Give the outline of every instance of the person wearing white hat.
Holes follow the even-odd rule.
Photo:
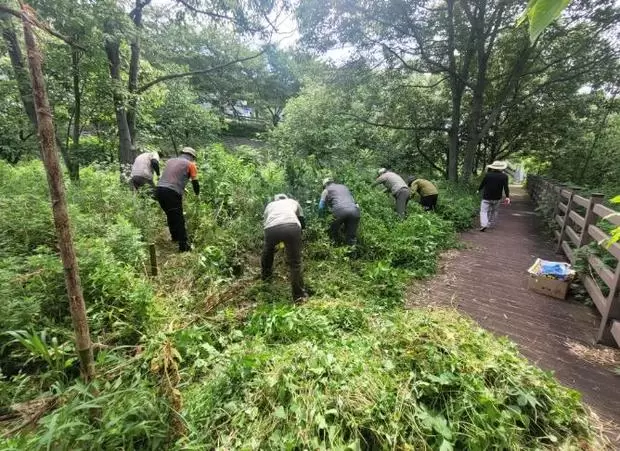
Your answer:
[[[508,167],[507,163],[500,161],[495,161],[487,166],[488,170],[483,179],[478,189],[478,192],[482,191],[482,198],[480,212],[480,231],[483,232],[496,225],[503,192],[505,193],[505,204],[510,206],[510,198],[508,177],[503,171]]]
[[[192,147],[184,147],[179,157],[170,159],[167,163],[163,173],[159,180],[156,192],[156,197],[162,209],[165,213],[172,240],[178,242],[179,246],[179,251],[183,252],[192,250],[188,240],[183,212],[183,196],[186,184],[190,179],[195,194],[199,196],[200,188],[197,177],[196,152]]]
[[[341,243],[340,236],[341,229],[344,228],[346,244],[352,246],[356,244],[356,238],[360,220],[360,211],[349,189],[344,184],[335,183],[330,177],[323,180],[323,189],[319,203],[319,212],[322,212],[327,205],[331,210],[334,217],[330,227],[330,233],[332,241],[337,244]]]
[[[386,188],[386,192],[390,191],[394,197],[396,202],[396,210],[398,215],[402,218],[405,216],[407,205],[411,196],[410,190],[404,180],[397,174],[384,168],[380,168],[378,171],[378,177],[372,185],[373,187],[379,184],[383,184]]]
[[[296,304],[302,302],[308,297],[304,288],[302,269],[302,230],[305,226],[303,211],[299,203],[284,194],[276,194],[273,201],[266,206],[264,213],[264,243],[261,261],[262,277],[263,281],[268,281],[272,278],[274,258],[277,246],[281,243],[285,245],[288,261],[293,299]]]

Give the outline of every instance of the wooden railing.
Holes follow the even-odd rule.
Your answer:
[[[557,244],[557,253],[562,252],[573,265],[576,261],[575,250],[595,242],[600,250],[610,256],[605,263],[600,257],[590,253],[585,253],[587,261],[586,270],[580,275],[585,287],[601,316],[601,321],[596,338],[597,342],[612,345],[620,345],[620,244],[618,243],[608,246],[607,241],[610,237],[604,230],[604,223],[620,226],[620,215],[615,211],[603,205],[603,194],[593,194],[588,198],[578,194],[579,188],[554,183],[534,175],[528,175],[527,186],[530,195],[542,213],[547,215],[554,227],[554,233]]]

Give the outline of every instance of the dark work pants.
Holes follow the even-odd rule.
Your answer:
[[[156,188],[154,183],[152,179],[149,179],[145,177],[137,176],[133,176],[130,180],[130,185],[133,191],[141,193],[147,195],[151,197],[155,197],[155,192]]]
[[[268,228],[264,230],[264,244],[261,261],[262,273],[263,280],[268,280],[272,275],[274,258],[276,247],[279,243],[284,243],[286,250],[289,268],[293,299],[297,300],[305,295],[302,271],[302,235],[301,228],[296,224],[284,224]]]
[[[155,188],[155,186],[153,180],[145,177],[139,176],[133,176],[130,181],[132,188],[137,191],[138,190],[142,187],[146,185],[148,185],[153,188]]]
[[[340,244],[340,233],[342,228],[344,228],[345,238],[345,243],[348,245],[355,245],[356,243],[357,230],[360,222],[360,210],[356,208],[348,211],[338,212],[334,212],[334,219],[331,224],[330,231],[331,238],[336,244]]]
[[[435,210],[438,199],[438,194],[433,194],[435,195],[430,195],[421,197],[420,202],[425,211],[433,211]]]
[[[404,188],[400,189],[394,196],[396,201],[396,210],[398,215],[402,218],[405,216],[407,205],[409,201],[410,197],[410,192],[409,188]]]
[[[179,242],[179,251],[186,251],[190,249],[187,236],[183,212],[182,196],[172,189],[161,187],[156,188],[156,197],[162,209],[165,213],[167,217],[167,221],[172,240]]]

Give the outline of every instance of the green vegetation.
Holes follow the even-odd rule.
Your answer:
[[[4,1],[0,18],[0,299],[0,449],[437,449],[601,449],[578,394],[523,359],[513,344],[484,331],[451,309],[404,309],[406,286],[434,275],[441,251],[458,246],[457,232],[470,228],[479,203],[469,180],[495,159],[525,160],[532,170],[617,194],[619,113],[617,99],[618,50],[612,37],[620,9],[614,0],[530,1],[507,0],[364,2],[203,0],[131,1],[32,0],[22,18],[17,1]],[[87,384],[81,378],[74,333],[61,260],[37,137],[38,125],[20,19],[34,16],[58,147],[66,169],[64,179],[95,358],[96,377]],[[122,178],[139,149],[157,150],[165,161],[187,145],[198,148],[201,197],[185,196],[186,220],[194,251],[179,255],[169,240],[163,213],[151,197],[132,194]],[[264,205],[278,192],[288,192],[302,203],[309,224],[304,233],[304,273],[312,297],[302,306],[291,305],[285,265],[278,254],[275,281],[267,285],[258,279]],[[328,175],[347,184],[361,206],[362,220],[356,248],[334,247],[327,238],[328,219],[316,213],[322,179]],[[370,187],[378,166],[431,179],[440,189],[437,213],[427,214],[413,201],[406,220],[397,220],[390,196]],[[258,138],[261,148],[220,145],[221,136]],[[295,47],[283,48],[282,30],[295,21],[299,37]],[[150,277],[147,245],[156,243],[160,275]],[[330,51],[347,46],[330,61]]]
[[[291,160],[282,167],[247,149],[233,156],[219,146],[211,146],[199,158],[205,187],[201,200],[187,196],[189,228],[196,247],[192,254],[175,254],[163,230],[163,215],[150,199],[132,196],[118,182],[115,170],[82,169],[80,185],[69,185],[69,197],[94,342],[101,343],[96,354],[98,378],[90,387],[78,382],[62,275],[55,251],[40,162],[0,166],[3,195],[2,209],[11,213],[2,217],[2,295],[12,303],[1,324],[7,343],[2,349],[2,406],[26,401],[42,395],[54,397],[56,405],[31,429],[4,440],[3,449],[141,448],[336,448],[411,447],[435,449],[465,449],[543,447],[591,440],[591,430],[577,394],[558,385],[551,376],[529,365],[507,341],[495,338],[451,310],[403,310],[403,287],[412,278],[433,275],[439,251],[456,244],[455,228],[470,225],[476,203],[474,196],[442,187],[439,214],[425,214],[414,204],[406,221],[397,221],[388,196],[369,187],[374,175],[365,162],[344,166],[336,173],[351,187],[362,209],[363,221],[355,258],[344,248],[332,248],[325,235],[326,222],[315,214],[323,171],[302,160]],[[309,217],[304,250],[306,280],[314,293],[307,305],[292,306],[283,264],[278,269],[276,282],[267,286],[256,279],[263,204],[275,191],[297,191]],[[153,239],[159,244],[161,274],[156,278],[146,277],[144,248]],[[29,221],[12,226],[14,220],[28,216]]]

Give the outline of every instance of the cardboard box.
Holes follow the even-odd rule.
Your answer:
[[[555,298],[565,300],[569,286],[571,282],[570,280],[560,280],[529,274],[528,288],[531,290],[541,294],[551,296]]]

